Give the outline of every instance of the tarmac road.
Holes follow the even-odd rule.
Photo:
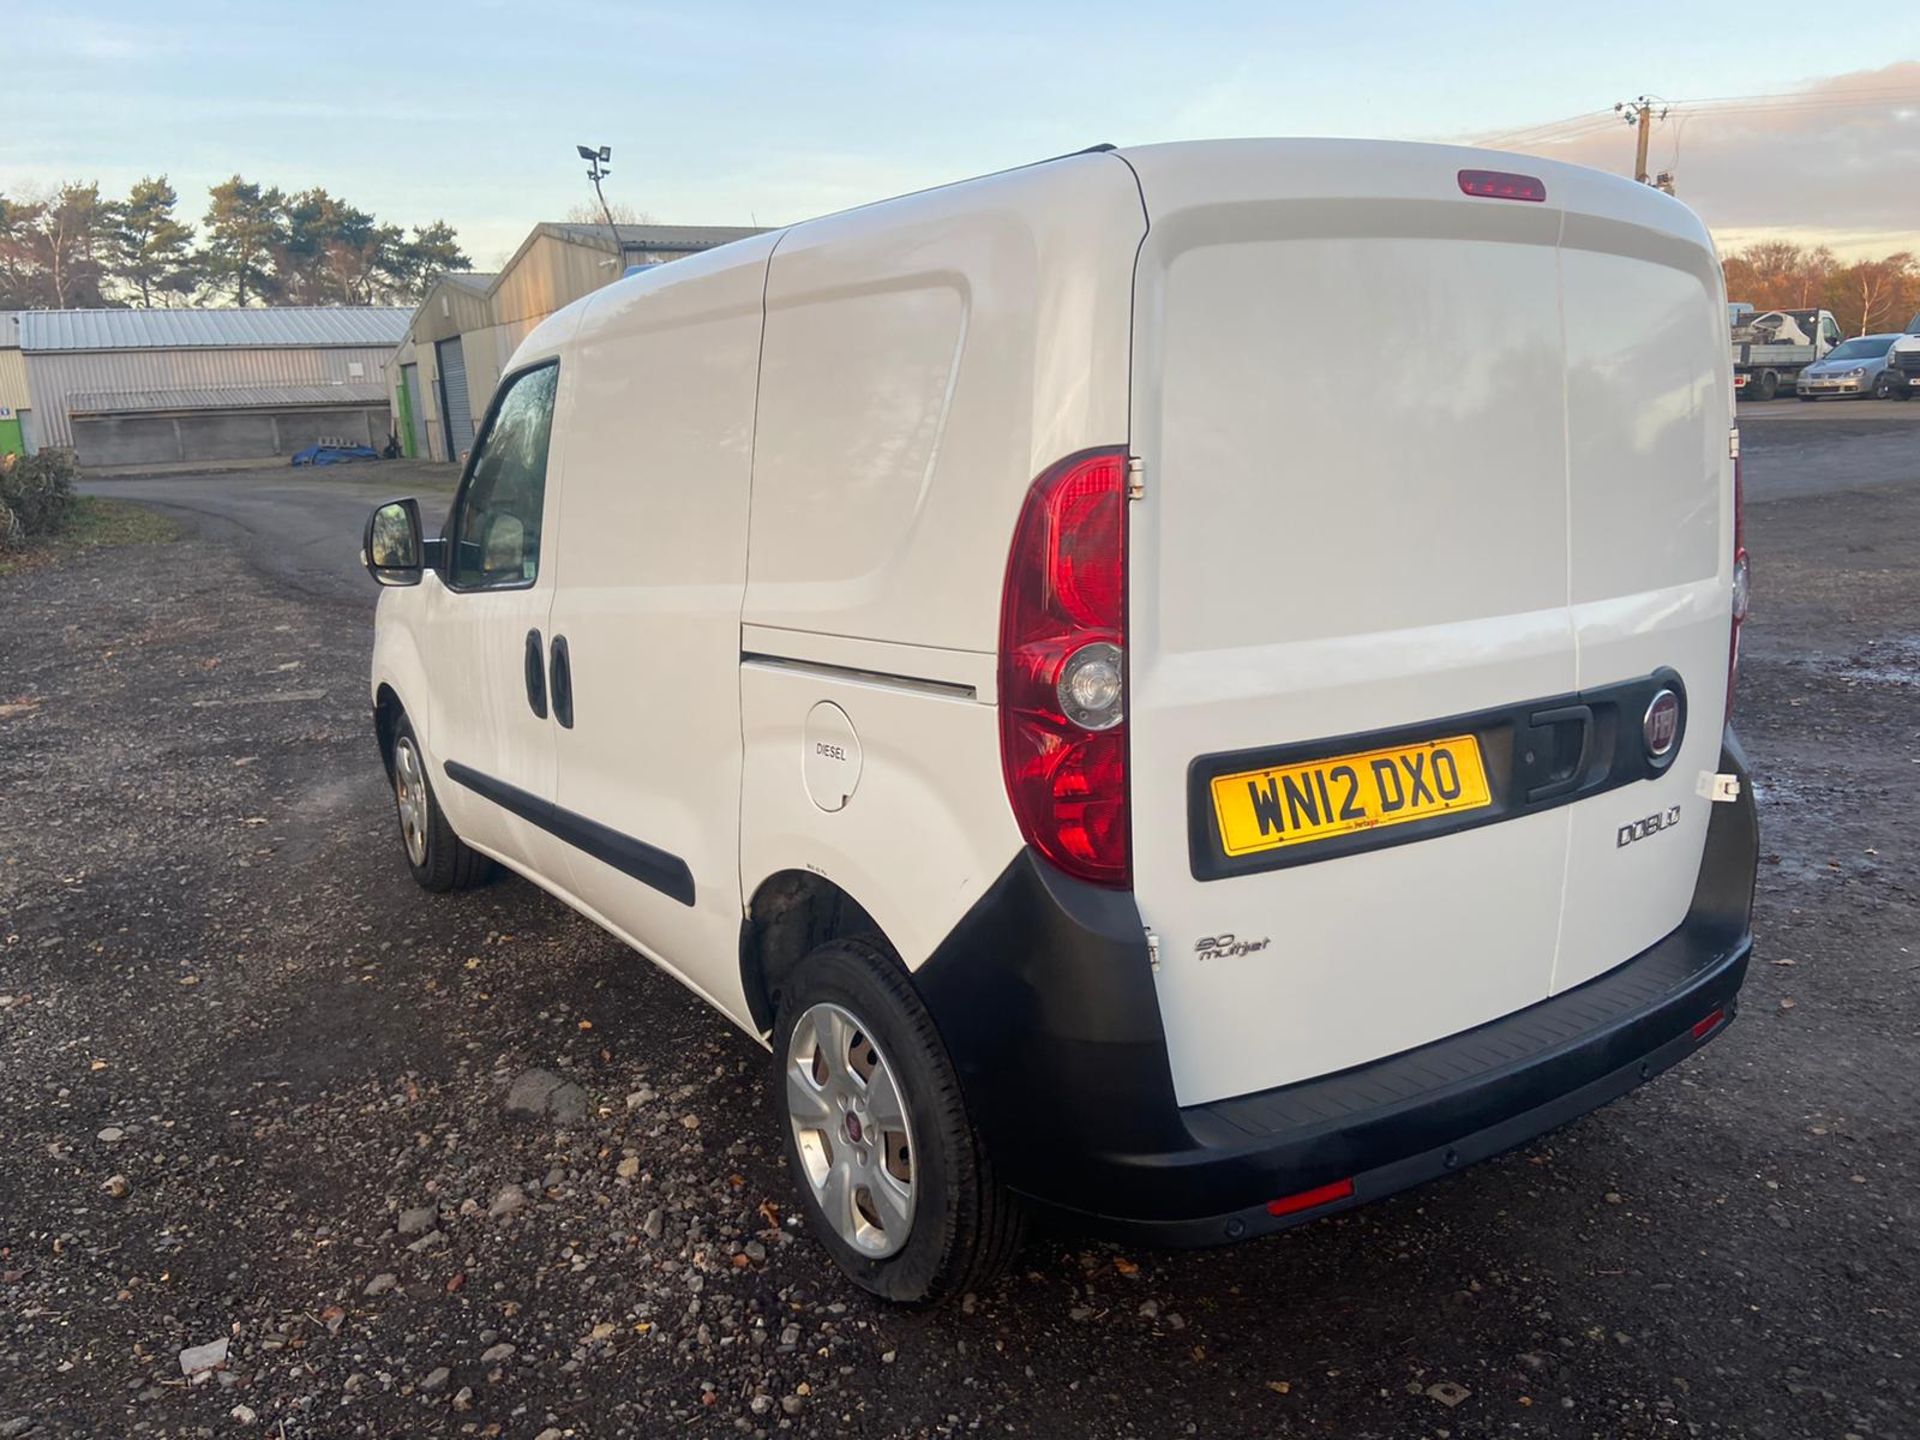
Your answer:
[[[1043,1231],[1005,1283],[936,1315],[889,1310],[851,1292],[791,1216],[758,1050],[669,981],[530,885],[510,879],[461,897],[423,897],[406,877],[365,715],[368,583],[353,556],[366,506],[396,487],[335,474],[114,483],[194,523],[202,539],[93,554],[0,578],[0,1396],[0,1434],[381,1436],[932,1435],[1339,1437],[1343,1440],[1530,1436],[1908,1440],[1920,1431],[1920,862],[1911,838],[1920,799],[1920,404],[1883,421],[1862,403],[1743,418],[1757,583],[1738,718],[1757,765],[1764,840],[1756,955],[1737,1024],[1689,1062],[1612,1106],[1517,1152],[1369,1208],[1258,1243],[1198,1254],[1149,1252]],[[570,1087],[537,1119],[513,1113],[510,1087],[538,1069]],[[196,1386],[182,1379],[179,1351],[225,1338],[228,1368]]]
[[[1777,399],[1770,402],[1744,402],[1738,406],[1736,420],[1742,434],[1745,479],[1749,501],[1760,501],[1904,482],[1920,475],[1920,401],[1826,400],[1807,402]]]
[[[337,601],[363,599],[370,605],[377,592],[358,558],[368,511],[387,500],[413,494],[421,503],[423,525],[433,534],[443,519],[458,475],[453,466],[396,460],[297,470],[285,464],[204,475],[171,475],[84,481],[81,489],[89,495],[140,500],[182,521],[192,533],[235,548],[260,575],[294,592]]]

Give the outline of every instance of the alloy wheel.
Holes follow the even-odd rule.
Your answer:
[[[417,867],[425,864],[427,852],[428,795],[419,755],[410,737],[403,737],[395,744],[394,787],[403,840],[410,860]]]
[[[863,1257],[880,1260],[900,1251],[910,1236],[916,1203],[913,1139],[910,1119],[893,1070],[865,1024],[837,1003],[818,1003],[803,1013],[793,1028],[785,1061],[787,1108],[804,1178],[837,1235]]]

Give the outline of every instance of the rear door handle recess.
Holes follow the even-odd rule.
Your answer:
[[[1526,797],[1530,803],[1567,793],[1579,786],[1584,776],[1592,740],[1593,714],[1591,707],[1582,703],[1535,713],[1531,716],[1527,734],[1522,737],[1522,743],[1534,747],[1527,755],[1529,773],[1543,777],[1541,782],[1528,789]]]
[[[553,714],[563,728],[572,728],[574,720],[569,651],[566,637],[556,635],[550,643],[550,689]]]
[[[541,633],[537,628],[526,633],[524,652],[524,675],[528,704],[537,718],[546,719],[548,714],[547,686]]]

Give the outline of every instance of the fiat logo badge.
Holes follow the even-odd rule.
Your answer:
[[[1643,720],[1643,740],[1648,757],[1657,762],[1668,760],[1673,752],[1678,738],[1681,708],[1678,695],[1672,689],[1662,688],[1655,693],[1648,704]]]

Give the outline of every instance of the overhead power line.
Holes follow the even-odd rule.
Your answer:
[[[1753,116],[1774,113],[1811,113],[1890,108],[1904,104],[1920,107],[1920,88],[1837,92],[1806,92],[1771,95],[1715,97],[1664,101],[1667,111],[1705,117]],[[1618,121],[1617,111],[1587,112],[1532,126],[1477,137],[1477,143],[1493,148],[1561,143],[1604,131]]]
[[[1841,116],[1848,112],[1881,111],[1908,106],[1920,109],[1920,86],[1846,91],[1810,91],[1672,100],[1646,95],[1615,105],[1611,111],[1593,111],[1514,130],[1476,137],[1473,143],[1489,148],[1543,150],[1594,137],[1623,121],[1636,129],[1634,178],[1642,183],[1652,183],[1671,193],[1678,164],[1681,132],[1690,119],[1740,121],[1772,116],[1824,115]],[[1652,125],[1677,113],[1679,122],[1674,128],[1672,157],[1668,169],[1655,178],[1648,177],[1648,158]]]

